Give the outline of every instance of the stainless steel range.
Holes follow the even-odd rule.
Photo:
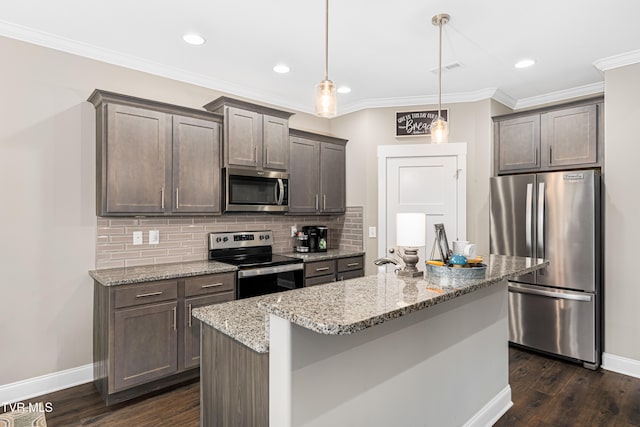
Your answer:
[[[260,231],[209,233],[209,252],[208,259],[235,265],[239,268],[237,276],[236,291],[236,298],[239,299],[283,291],[302,287],[304,279],[303,272],[304,266],[302,260],[272,253],[273,233],[269,229]]]

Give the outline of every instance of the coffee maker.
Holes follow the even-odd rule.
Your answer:
[[[309,252],[326,252],[328,247],[328,228],[325,226],[303,226],[302,229],[302,233],[307,236],[307,244]]]

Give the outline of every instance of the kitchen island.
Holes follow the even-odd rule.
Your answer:
[[[372,426],[405,425],[486,425],[496,420],[512,405],[508,378],[508,313],[506,279],[544,267],[548,262],[539,259],[489,256],[485,278],[464,280],[409,279],[386,273],[197,309],[193,315],[202,321],[201,401],[202,425],[224,425],[238,425],[251,416],[252,425],[291,426],[361,425]],[[230,369],[239,374],[227,375]]]

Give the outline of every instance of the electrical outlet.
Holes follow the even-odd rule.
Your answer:
[[[141,231],[136,231],[134,232],[133,233],[133,245],[139,245],[143,244],[143,232]]]
[[[295,237],[297,233],[297,227],[298,226],[294,225],[292,226],[291,227],[291,237]]]
[[[149,233],[149,244],[154,245],[159,244],[159,230],[150,230]]]
[[[371,238],[376,238],[376,227],[374,226],[370,226],[368,230],[368,237]]]

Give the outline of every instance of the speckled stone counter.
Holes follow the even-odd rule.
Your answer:
[[[546,260],[492,255],[488,257],[486,274],[484,278],[480,279],[430,281],[429,278],[421,279],[404,278],[391,273],[362,277],[320,286],[305,288],[281,294],[277,300],[257,300],[258,306],[268,312],[305,328],[322,334],[337,335],[350,334],[405,315],[461,296],[509,278],[531,272],[548,264]]]
[[[162,280],[203,275],[238,271],[235,266],[214,261],[202,261],[162,264],[131,267],[104,269],[89,271],[89,275],[96,281],[104,286],[111,286],[131,284],[143,282]]]
[[[267,353],[269,348],[268,331],[268,316],[263,310],[258,308],[258,301],[267,302],[272,299],[278,298],[279,293],[269,295],[243,299],[225,303],[207,306],[193,309],[192,315],[206,325],[210,326],[253,350],[258,353]]]
[[[293,252],[283,253],[283,255],[300,259],[306,262],[322,261],[327,260],[351,257],[356,256],[362,256],[366,253],[362,251],[348,251],[336,249],[329,249],[325,252],[301,253],[297,252]]]

